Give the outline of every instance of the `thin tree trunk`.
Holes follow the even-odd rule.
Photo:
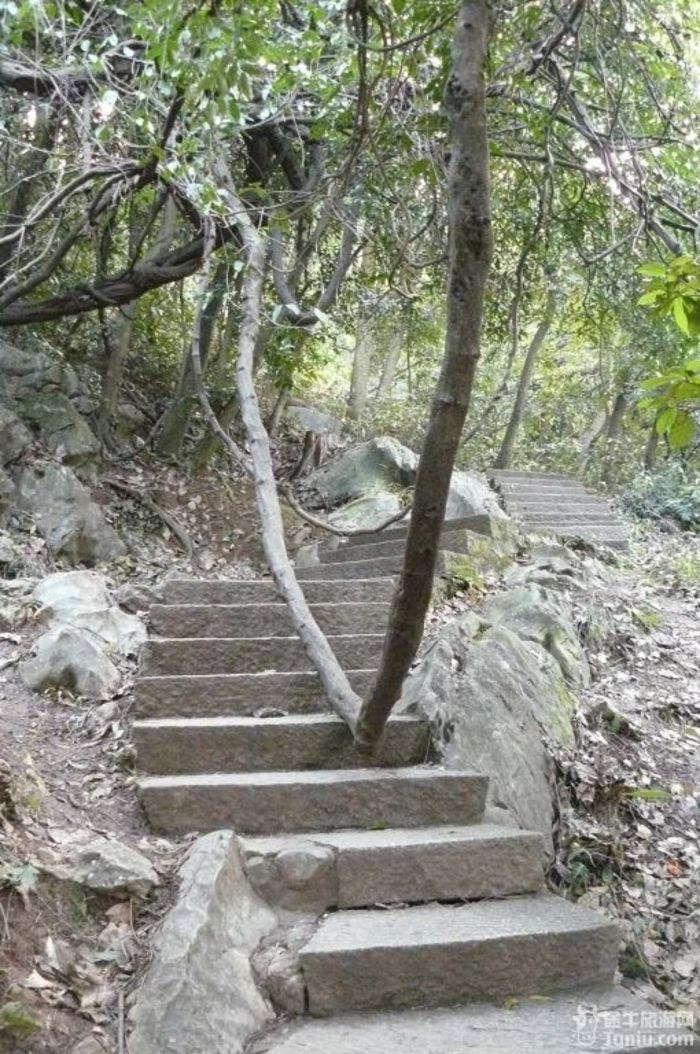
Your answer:
[[[489,4],[483,0],[462,0],[458,14],[453,50],[452,73],[447,85],[446,104],[451,121],[452,145],[448,192],[450,240],[445,353],[418,468],[414,501],[402,571],[393,602],[378,675],[368,701],[363,705],[356,731],[356,742],[369,749],[377,742],[419,647],[430,599],[451,476],[468,407],[479,354],[484,293],[492,252],[488,150],[485,107],[484,68],[490,22]]]
[[[644,452],[644,468],[648,471],[652,471],[654,467],[660,438],[659,434],[656,427],[656,418],[649,430]]]
[[[606,483],[610,481],[614,466],[614,457],[619,440],[621,436],[623,421],[628,408],[628,396],[626,391],[620,391],[614,401],[612,410],[608,419],[605,436],[606,442],[601,475],[601,480]]]
[[[159,435],[155,445],[156,452],[162,456],[176,456],[180,453],[189,424],[196,397],[196,392],[192,372],[191,356],[188,348],[184,354],[177,387],[172,399],[162,418]],[[226,264],[221,264],[217,269],[208,300],[201,314],[200,352],[203,370],[206,369],[207,360],[216,321],[223,302],[225,288]]]
[[[554,319],[555,305],[555,297],[553,291],[549,291],[544,315],[529,346],[518,384],[514,403],[508,424],[494,467],[505,470],[510,467],[517,437],[525,412],[532,377],[540,350]]]
[[[271,415],[267,431],[271,439],[276,433],[289,400],[290,393],[288,388],[284,387],[279,390]]]
[[[384,362],[380,379],[376,394],[377,403],[388,399],[391,393],[396,372],[403,348],[405,334],[401,326],[397,325],[390,339],[388,351]]]
[[[239,229],[245,250],[247,265],[242,288],[242,304],[236,372],[241,417],[249,443],[256,497],[262,530],[262,542],[269,568],[280,596],[286,602],[292,623],[312,663],[318,672],[326,696],[332,708],[354,731],[361,704],[324,635],[315,620],[296,577],[286,549],[284,527],[273,467],[268,436],[263,423],[254,386],[255,351],[259,332],[267,247],[255,228],[235,190],[225,162],[217,158],[215,165],[220,184],[226,189],[232,213],[232,220]],[[229,436],[221,432],[220,437],[225,443],[230,444]]]
[[[355,422],[360,421],[365,412],[368,398],[371,361],[371,352],[369,320],[365,311],[361,311],[358,321],[351,382],[348,404],[348,417]]]

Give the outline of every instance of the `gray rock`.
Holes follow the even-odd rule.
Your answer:
[[[52,362],[46,354],[25,351],[3,340],[0,340],[0,375],[5,375],[6,378],[25,376],[41,369],[48,369]]]
[[[14,503],[15,489],[14,483],[7,473],[0,467],[0,526],[7,522]]]
[[[159,877],[147,857],[121,842],[100,837],[71,850],[71,859],[46,869],[57,877],[81,885],[95,893],[122,898],[131,896],[146,897],[159,882]]]
[[[39,637],[33,644],[34,656],[20,664],[20,673],[26,685],[37,691],[61,687],[86,698],[101,699],[110,697],[119,688],[120,678],[119,671],[104,653],[94,637],[84,630],[75,629],[59,624]]]
[[[64,462],[71,465],[82,465],[97,458],[100,453],[100,444],[86,422],[63,392],[47,392],[42,390],[37,394],[24,398],[17,404],[24,419],[29,420],[38,428],[44,441],[51,452],[55,454]]]
[[[32,435],[17,415],[8,407],[0,404],[0,467],[16,460],[32,442]]]
[[[343,430],[343,422],[334,416],[327,414],[312,406],[291,404],[285,414],[301,428],[306,431],[322,434],[340,435]]]
[[[97,572],[80,570],[54,573],[41,581],[34,590],[34,599],[42,606],[38,617],[50,626],[60,623],[84,630],[98,638],[97,643],[116,650],[124,655],[135,655],[147,638],[147,632],[143,623],[135,616],[124,612],[111,602],[104,577]]]
[[[129,1041],[130,1054],[241,1054],[249,1036],[270,1022],[275,1017],[271,1005],[258,990],[249,959],[260,940],[276,926],[276,915],[254,892],[245,877],[237,838],[232,831],[218,831],[196,840],[181,870],[178,895],[155,940],[154,955],[132,1014],[134,1028]]]
[[[89,492],[66,466],[45,465],[40,469],[26,469],[21,475],[17,487],[19,506],[32,514],[52,554],[66,558],[71,563],[84,563],[89,565],[119,557],[125,553],[125,546],[115,531],[106,521],[100,509],[92,500]]]
[[[108,1048],[105,1042],[96,1036],[90,1034],[72,1048],[71,1054],[108,1054]]]
[[[414,483],[418,459],[414,453],[391,437],[378,437],[348,451],[325,467],[312,474],[308,481],[310,487],[318,493],[323,500],[332,504],[362,497],[370,493],[381,490],[386,491],[390,486],[409,487]]]
[[[452,473],[445,518],[449,520],[471,516],[485,514],[495,519],[506,519],[506,515],[499,505],[496,496],[489,486],[476,475],[462,471],[457,470]]]
[[[253,855],[246,859],[246,872],[252,885],[268,903],[292,911],[310,911],[319,910],[338,903],[338,877],[336,863],[336,854],[330,846],[298,839],[287,847],[267,856]]]
[[[435,742],[448,768],[471,769],[489,774],[489,805],[509,810],[521,827],[542,832],[546,850],[551,853],[553,808],[550,789],[552,766],[546,743],[570,746],[573,742],[572,714],[574,707],[559,666],[540,645],[523,639],[504,626],[491,627],[472,613],[447,625],[406,684],[400,707],[403,712],[426,714],[433,726]]]
[[[305,984],[298,952],[281,944],[262,949],[254,957],[254,969],[260,985],[265,991],[278,1012],[299,1015],[305,1012]]]
[[[586,656],[574,627],[571,609],[566,597],[542,588],[534,584],[528,584],[491,597],[483,606],[482,617],[491,624],[505,626],[524,640],[532,641],[540,645],[558,662],[565,677],[570,683],[586,685],[590,682],[590,672]]]
[[[329,518],[330,524],[343,529],[364,529],[371,530],[379,526],[395,515],[399,513],[406,503],[398,493],[380,490],[354,500],[333,511]]]

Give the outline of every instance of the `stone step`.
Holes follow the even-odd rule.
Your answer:
[[[231,637],[242,638],[265,637],[286,637],[295,633],[286,605],[278,603],[226,605],[210,604],[153,605],[150,611],[150,627],[153,634],[169,637]],[[385,632],[390,608],[389,603],[341,603],[310,605],[311,612],[323,631],[332,634],[349,634],[360,632],[372,634]]]
[[[618,1050],[641,1054],[661,1054],[669,1050],[699,1051],[700,1040],[671,1020],[666,1024],[663,1014],[622,987],[588,986],[542,998],[512,1000],[508,1004],[474,1003],[462,1006],[396,1011],[355,1013],[324,1019],[306,1018],[283,1022],[260,1043],[254,1042],[248,1054],[437,1054],[575,1054],[582,1051],[598,1054]]]
[[[579,485],[581,484],[570,475],[553,472],[548,473],[533,471],[502,469],[491,469],[488,474],[491,479],[499,481],[528,481],[532,480],[543,481],[553,481]]]
[[[618,526],[619,522],[616,516],[604,508],[591,511],[569,511],[564,505],[557,508],[551,508],[546,511],[534,512],[530,509],[518,509],[512,508],[511,512],[529,523],[542,523],[555,522],[559,524],[571,523]]]
[[[366,767],[368,758],[356,751],[350,731],[345,723],[334,714],[320,714],[277,717],[237,717],[138,719],[133,724],[132,732],[140,769],[153,774],[178,774],[216,772],[238,772],[264,770]],[[379,751],[372,759],[373,764],[384,766],[405,766],[426,761],[429,736],[427,725],[412,717],[395,717],[390,720]]]
[[[612,981],[617,959],[619,938],[616,926],[601,915],[572,904],[562,898],[543,893],[499,900],[484,900],[462,905],[431,904],[392,910],[348,910],[327,915],[310,941],[301,949],[300,958],[307,989],[309,1013],[321,1016],[363,1009],[448,1005],[473,1000],[502,1000],[512,996],[544,995],[582,985],[607,984]]]
[[[276,603],[283,604],[273,582],[269,580],[238,580],[174,579],[164,583],[164,600],[167,605],[180,604],[255,604]],[[339,601],[361,603],[390,601],[393,594],[394,582],[388,577],[383,581],[373,578],[369,581],[358,580],[343,588],[342,597],[338,597],[338,585],[332,580],[310,582],[302,586],[307,602],[313,604],[325,604]]]
[[[595,497],[588,494],[580,495],[563,495],[554,499],[550,496],[532,497],[513,496],[507,498],[507,506],[509,510],[516,508],[526,508],[536,510],[553,507],[566,506],[584,511],[589,507],[594,508],[603,508],[607,510],[611,508],[608,502],[604,499]]]
[[[141,670],[144,675],[159,675],[185,673],[195,674],[210,673],[227,674],[271,671],[288,672],[312,670],[313,666],[299,638],[295,637],[267,637],[263,638],[170,638],[148,641],[141,650]],[[341,665],[349,669],[374,668],[381,654],[384,639],[383,634],[350,634],[346,635],[329,635],[327,639]]]
[[[414,903],[436,900],[464,900],[504,896],[535,891],[543,885],[541,834],[490,824],[475,824],[470,826],[440,826],[414,829],[350,830],[311,833],[305,836],[247,839],[244,848],[250,862],[260,867],[260,858],[270,864],[279,853],[299,852],[311,843],[332,847],[335,855],[335,879],[330,897],[328,888],[320,889],[314,908],[320,912],[332,908],[350,908],[397,902]]]
[[[351,547],[343,546],[333,550],[324,550],[319,554],[322,565],[344,561],[371,560],[383,557],[403,556],[405,550],[406,538],[391,540]],[[445,549],[453,552],[464,553],[469,550],[470,542],[473,538],[473,533],[465,530],[442,531],[440,542]]]
[[[523,526],[525,530],[535,533],[552,533],[564,538],[579,538],[617,549],[627,549],[628,545],[627,533],[623,528],[605,524],[591,524],[559,523],[551,521],[547,524],[524,521]]]
[[[393,555],[364,560],[341,560],[335,563],[324,563],[308,567],[296,569],[296,576],[300,582],[323,579],[328,580],[332,579],[336,580],[369,579],[373,577],[379,579],[398,574],[403,562],[403,547],[400,551]]]
[[[344,544],[348,547],[360,547],[378,542],[402,540],[406,538],[408,531],[408,525],[404,524],[396,527],[387,528],[380,532],[350,536]],[[445,521],[443,525],[443,532],[461,529],[467,529],[478,534],[491,535],[491,518],[487,515],[478,515],[469,517],[457,518]]]
[[[441,824],[474,824],[482,818],[488,780],[477,773],[425,766],[385,770],[380,768],[232,774],[154,776],[141,778],[138,785],[140,801],[152,826],[163,831],[184,832],[232,828],[241,835],[272,834],[279,832],[331,830],[338,828],[423,827]]]
[[[590,500],[596,496],[578,484],[564,487],[556,484],[510,484],[504,483],[499,485],[499,491],[506,505],[511,500],[518,498],[540,497],[549,500],[565,500],[586,499]]]
[[[160,718],[194,716],[199,718],[229,716],[254,716],[262,710],[271,709],[292,713],[312,713],[329,709],[317,672],[287,672],[277,673],[263,673],[147,676],[138,678],[134,684],[135,712],[140,718]],[[364,670],[348,670],[347,675],[354,690],[364,698],[369,691],[377,671],[373,668]]]

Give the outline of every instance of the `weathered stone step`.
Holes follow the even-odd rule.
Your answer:
[[[174,579],[164,584],[164,599],[166,604],[222,604],[227,605],[276,603],[283,604],[272,580],[238,580]],[[390,577],[383,581],[373,578],[369,581],[358,580],[343,588],[342,597],[338,596],[338,585],[332,580],[310,582],[302,587],[308,602],[312,604],[334,603],[340,600],[350,603],[387,602],[391,600],[394,584]]]
[[[488,474],[491,479],[499,481],[528,481],[532,480],[543,481],[554,481],[580,485],[580,483],[569,475],[555,472],[540,472],[523,470],[497,469],[491,469]]]
[[[530,509],[512,509],[513,514],[518,516],[529,523],[544,523],[555,522],[560,525],[568,523],[618,526],[619,520],[609,511],[603,508],[587,512],[581,511],[569,511],[564,505],[557,508],[551,508],[546,511],[534,512]]]
[[[224,605],[210,604],[154,605],[150,612],[151,631],[157,635],[172,637],[285,637],[295,633],[286,605],[277,603]],[[311,612],[323,631],[332,634],[371,633],[384,633],[390,608],[389,603],[353,603],[311,604]]]
[[[140,769],[153,774],[177,774],[268,770],[367,767],[367,757],[355,749],[350,731],[345,723],[333,714],[312,714],[257,718],[251,717],[178,718],[135,720],[132,731]],[[426,761],[429,736],[427,726],[416,718],[394,717],[388,722],[387,730],[377,755],[373,756],[372,764],[384,766],[405,766]]]
[[[552,533],[565,538],[581,538],[617,549],[625,549],[629,546],[625,529],[603,524],[599,525],[593,524],[558,523],[552,520],[548,524],[538,523],[530,523],[526,521],[523,524],[524,529],[537,533]]]
[[[559,498],[553,500],[551,496],[530,497],[514,496],[507,499],[508,510],[526,508],[536,510],[553,507],[566,506],[576,509],[586,510],[588,507],[610,509],[611,507],[605,499],[595,497],[589,494],[563,495]]]
[[[315,910],[361,907],[387,903],[415,903],[437,900],[463,900],[503,896],[535,891],[543,885],[542,842],[540,834],[489,824],[475,824],[468,826],[440,826],[414,829],[394,828],[379,830],[343,830],[332,832],[316,832],[303,836],[246,839],[245,848],[254,881],[261,868],[269,868],[277,855],[302,851],[310,842],[331,847],[335,855],[335,880],[319,889]]]
[[[543,995],[581,985],[610,984],[615,970],[619,940],[617,928],[603,916],[546,893],[496,900],[484,900],[462,905],[429,904],[404,909],[343,911],[328,915],[300,953],[310,1014],[323,1016],[353,1010],[398,1007],[447,1005],[474,1000],[501,1000],[512,996]]]
[[[662,1014],[622,987],[595,986],[533,999],[513,1000],[512,1004],[474,1003],[461,1006],[414,1010],[355,1013],[320,1019],[305,1018],[287,1021],[250,1048],[249,1054],[420,1054],[574,1054],[584,1050],[594,1054],[622,1050],[638,1054],[662,1054],[667,1050],[700,1051],[700,1041],[671,1020],[667,1025]]]
[[[405,539],[408,531],[408,523],[395,527],[387,528],[380,532],[350,536],[344,544],[348,547],[359,547],[384,541],[393,541]],[[469,517],[457,518],[445,521],[443,525],[443,533],[460,529],[467,529],[478,534],[490,535],[492,525],[490,516],[485,515],[478,515]]]
[[[295,637],[269,637],[265,638],[173,638],[148,641],[141,650],[141,666],[143,675],[215,673],[223,674],[274,671],[286,672],[312,670],[313,666],[299,638]],[[383,634],[352,634],[348,635],[329,635],[328,641],[343,668],[360,669],[375,667],[382,651]]]
[[[406,540],[400,538],[395,540],[391,540],[358,546],[343,546],[333,550],[324,550],[319,555],[322,564],[338,563],[342,561],[373,560],[377,558],[402,556],[405,550]],[[440,542],[444,549],[454,552],[463,553],[469,550],[470,542],[473,538],[473,533],[466,530],[442,531]]]
[[[150,823],[156,828],[166,831],[183,832],[231,827],[241,834],[273,834],[279,832],[332,830],[336,828],[421,827],[441,824],[478,822],[482,818],[488,780],[473,772],[439,769],[428,766],[385,770],[378,768],[289,772],[164,776],[143,777],[139,782],[139,797]]]
[[[291,713],[310,713],[327,710],[328,707],[318,674],[314,672],[271,672],[236,674],[218,674],[142,676],[135,681],[134,689],[136,714],[143,718],[161,718],[181,716],[211,717],[243,715],[253,716],[261,711],[271,708]],[[347,675],[354,690],[364,697],[372,685],[376,669],[348,670]]]
[[[318,565],[296,569],[296,575],[299,581],[318,580],[318,579],[335,580],[371,579],[373,576],[379,579],[399,573],[403,560],[403,550],[392,555],[373,559],[348,560],[341,560],[335,563],[323,563]]]
[[[579,484],[573,484],[566,486],[558,484],[534,483],[523,484],[507,483],[498,484],[498,489],[507,505],[508,501],[518,497],[539,496],[552,500],[558,499],[571,500],[577,497],[585,497],[589,499],[594,496]]]

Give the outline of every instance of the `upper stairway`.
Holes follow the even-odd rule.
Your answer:
[[[578,537],[616,549],[626,549],[628,543],[626,531],[608,501],[587,490],[580,482],[568,476],[556,473],[523,472],[506,470],[492,470],[489,474],[493,485],[499,491],[505,510],[522,524],[526,531],[555,533],[564,539]]]

